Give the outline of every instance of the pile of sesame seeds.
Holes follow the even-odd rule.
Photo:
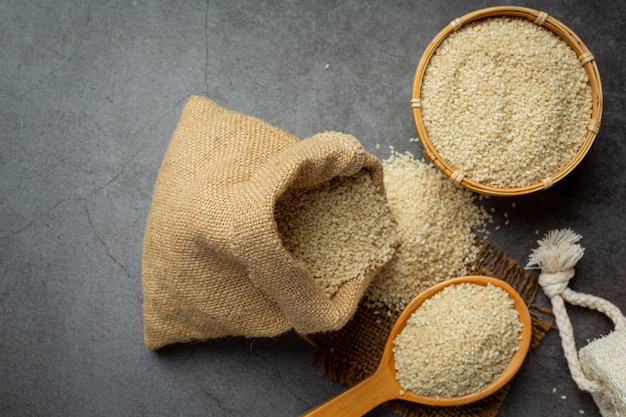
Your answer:
[[[420,94],[422,118],[430,140],[443,159],[470,179],[485,185],[499,188],[528,186],[553,175],[574,156],[584,140],[592,109],[592,94],[588,77],[575,52],[567,43],[551,31],[524,18],[508,17],[491,17],[467,24],[449,35],[439,46],[426,68]]]
[[[384,307],[400,311],[416,296],[428,287],[444,280],[469,274],[468,265],[475,263],[480,248],[476,245],[477,234],[485,233],[490,216],[483,208],[475,203],[476,195],[451,182],[431,164],[416,158],[409,153],[401,154],[394,152],[388,159],[383,161],[384,181],[390,208],[397,222],[401,245],[391,259],[376,276],[368,289],[366,302],[373,307]]]
[[[405,327],[394,339],[394,352],[396,377],[404,391],[409,390],[418,395],[452,398],[480,391],[499,376],[509,363],[513,355],[519,348],[522,325],[513,301],[505,290],[491,284],[485,286],[468,283],[449,285],[423,303],[409,318]]]
[[[275,208],[275,218],[279,234],[285,247],[297,261],[301,262],[312,275],[314,279],[330,297],[334,295],[345,282],[355,279],[364,279],[378,269],[391,258],[398,245],[396,225],[386,200],[373,183],[370,174],[363,170],[352,176],[338,176],[315,188],[290,192],[286,192],[278,201]]]

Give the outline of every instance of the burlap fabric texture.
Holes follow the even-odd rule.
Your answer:
[[[364,292],[377,270],[373,269],[364,280],[350,280],[331,298],[325,294],[302,264],[296,262],[284,248],[278,234],[273,214],[274,204],[285,191],[316,186],[338,175],[352,175],[363,169],[368,170],[376,187],[384,194],[382,167],[379,160],[365,151],[353,136],[332,132],[322,133],[301,141],[288,133],[259,119],[225,109],[205,97],[191,96],[186,104],[165,155],[157,178],[145,232],[142,265],[142,279],[144,295],[144,339],[147,347],[153,349],[174,343],[230,336],[270,337],[292,330],[305,334],[340,329],[353,315]]]
[[[342,329],[332,332],[325,332],[304,336],[307,340],[318,348],[317,363],[321,364],[322,372],[334,381],[352,386],[375,371],[383,351],[387,337],[400,313],[396,308],[371,308],[364,300],[353,317]],[[471,273],[499,278],[512,285],[525,301],[530,311],[533,329],[531,343],[531,348],[537,346],[545,334],[552,326],[547,319],[552,312],[537,305],[535,299],[539,289],[538,274],[526,270],[489,242],[477,239],[477,244],[481,246],[480,252],[473,265],[470,265]],[[465,405],[449,407],[436,407],[395,400],[388,403],[390,409],[400,416],[409,417],[493,417],[497,415],[510,387],[510,383],[498,391],[482,400]]]

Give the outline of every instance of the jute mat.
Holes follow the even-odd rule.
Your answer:
[[[308,335],[303,337],[319,349],[315,365],[321,365],[322,372],[332,380],[349,386],[353,385],[372,373],[377,368],[388,335],[400,311],[367,307],[362,301],[353,318],[339,331]],[[515,288],[525,301],[530,311],[533,328],[531,349],[538,345],[547,331],[553,326],[541,316],[552,313],[534,303],[539,288],[538,274],[526,270],[500,250],[487,241],[480,241],[481,250],[475,264],[471,266],[471,274],[492,276],[503,280]],[[480,401],[466,405],[450,407],[433,407],[396,400],[387,403],[391,410],[400,416],[411,417],[489,417],[496,416],[512,381],[499,391]]]

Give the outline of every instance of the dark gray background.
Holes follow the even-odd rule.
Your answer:
[[[301,138],[329,129],[354,134],[368,150],[386,159],[389,145],[421,155],[421,145],[409,142],[416,134],[409,102],[415,68],[428,42],[452,19],[476,9],[510,1],[282,1],[248,0],[224,1],[42,1],[0,0],[0,410],[10,416],[294,416],[343,390],[311,366],[315,350],[292,333],[273,339],[227,339],[189,346],[176,346],[157,353],[144,349],[142,338],[141,246],[154,181],[164,152],[188,94],[203,93],[222,105],[266,120]],[[511,224],[492,234],[491,241],[524,265],[538,238],[552,228],[570,227],[582,235],[586,253],[570,286],[609,299],[625,311],[626,231],[625,99],[626,11],[619,1],[522,1],[518,4],[546,11],[569,26],[582,38],[597,59],[604,88],[604,120],[597,139],[586,159],[568,178],[547,191],[518,199],[488,199],[497,209],[496,224],[502,224],[504,211],[510,214]],[[599,415],[589,395],[578,390],[570,379],[557,332],[552,331],[529,356],[501,410],[501,416],[554,416]],[[590,310],[570,308],[579,347],[612,329],[609,320]],[[392,416],[383,406],[370,415]]]

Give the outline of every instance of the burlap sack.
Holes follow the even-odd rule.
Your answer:
[[[157,179],[145,233],[142,265],[144,300],[144,337],[147,348],[155,349],[172,343],[231,336],[261,337],[278,335],[292,329],[303,334],[339,329],[350,319],[376,270],[372,270],[365,280],[350,280],[331,298],[323,292],[307,270],[293,259],[282,245],[273,216],[274,202],[287,190],[312,187],[339,175],[352,175],[363,169],[368,170],[376,187],[384,194],[381,162],[363,150],[356,138],[329,131],[301,141],[295,137],[259,119],[228,110],[203,97],[192,95],[184,108],[180,121],[168,147]]]

